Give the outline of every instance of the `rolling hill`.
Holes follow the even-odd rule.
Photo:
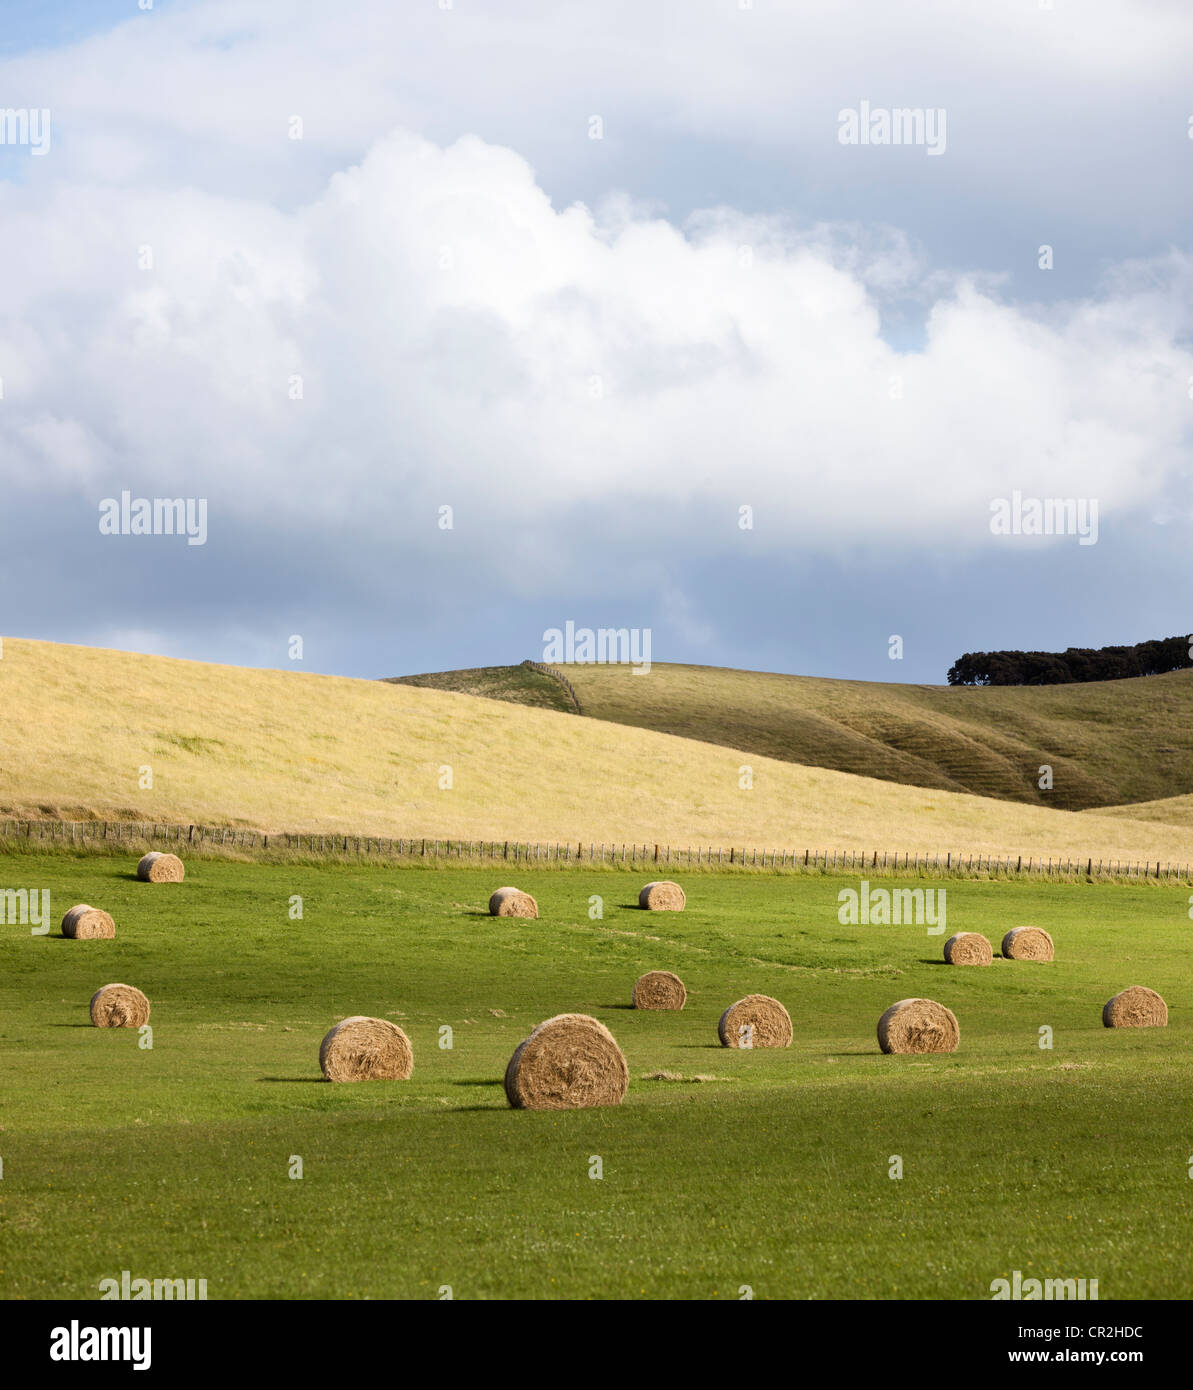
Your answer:
[[[776,759],[913,785],[1075,811],[1181,796],[1193,789],[1193,670],[1119,681],[1032,687],[954,687],[862,682],[655,663],[647,675],[635,676],[626,665],[561,665],[575,689],[586,717],[701,740]],[[424,687],[453,689],[514,699],[529,667],[487,668],[484,687],[469,684],[467,672],[410,678]],[[1053,768],[1053,789],[1041,790],[1037,782],[1043,765]]]
[[[738,751],[666,733],[449,691],[276,670],[255,670],[7,638],[0,663],[0,701],[4,724],[0,816],[80,819],[93,817],[232,824],[269,830],[551,841],[567,839],[796,848],[875,848],[916,852],[1035,853],[1193,861],[1193,829],[1114,816],[1083,815],[943,790],[913,787]],[[741,768],[752,768],[752,789],[743,789]]]
[[[1171,797],[1149,802],[1138,803],[1105,809],[1101,814],[1107,816],[1119,816],[1141,822],[1153,822],[1193,829],[1193,795]]]
[[[475,668],[390,679],[388,683],[408,685],[426,689],[444,690],[567,713],[575,713],[574,704],[561,683],[538,669],[523,665]]]

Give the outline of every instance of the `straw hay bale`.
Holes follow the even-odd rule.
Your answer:
[[[111,1028],[120,1027],[138,1028],[147,1022],[150,1014],[150,1004],[143,992],[132,986],[121,983],[112,983],[102,987],[92,996],[89,1007],[91,1020],[94,1026]]]
[[[789,1046],[793,1036],[791,1019],[785,1007],[776,999],[760,994],[752,994],[738,1001],[725,1010],[718,1023],[718,1035],[723,1046],[739,1049],[782,1048]]]
[[[879,1020],[877,1028],[878,1040],[883,1053],[922,1053],[955,1051],[959,1042],[959,1027],[955,1015],[946,1007],[934,1001],[920,998],[912,998],[899,1001],[886,1010]]]
[[[491,896],[489,902],[489,910],[491,915],[503,917],[538,918],[539,914],[537,903],[533,896],[514,887],[505,886],[497,889]]]
[[[686,989],[681,979],[672,972],[657,970],[645,973],[637,981],[634,987],[632,998],[633,1007],[637,1009],[662,1010],[681,1010],[686,1002]]]
[[[319,1057],[321,1071],[327,1080],[335,1082],[351,1082],[378,1079],[406,1080],[413,1071],[413,1053],[409,1039],[402,1029],[388,1020],[363,1016],[350,1016],[332,1028],[322,1040]]]
[[[1132,986],[1122,991],[1107,1002],[1103,1009],[1102,1018],[1105,1027],[1165,1027],[1169,1021],[1166,1003],[1158,993],[1146,987]]]
[[[108,913],[85,904],[79,904],[68,910],[61,921],[61,933],[63,937],[75,939],[110,939],[115,937],[115,928],[113,919]]]
[[[1054,945],[1050,934],[1043,929],[1032,926],[1024,926],[1011,929],[1005,935],[1001,944],[1001,953],[1005,959],[1036,961],[1052,961],[1054,957]]]
[[[639,896],[639,906],[644,909],[652,910],[683,911],[686,904],[686,895],[679,885],[670,881],[652,881],[641,888]]]
[[[972,932],[962,932],[954,935],[947,940],[944,946],[944,958],[947,963],[955,965],[974,965],[987,966],[992,963],[993,955],[991,943],[984,935]]]
[[[183,881],[185,872],[183,862],[173,853],[149,852],[140,859],[137,869],[138,878],[144,881],[156,883],[177,883]]]
[[[625,1058],[609,1030],[595,1018],[579,1014],[561,1014],[543,1022],[516,1048],[506,1069],[504,1087],[511,1108],[552,1110],[621,1104],[628,1087],[629,1075]]]

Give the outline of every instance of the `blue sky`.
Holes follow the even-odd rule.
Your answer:
[[[49,48],[70,44],[107,30],[141,13],[137,0],[38,0],[37,4],[26,0],[5,0],[0,6],[0,55],[11,56],[40,48]],[[152,11],[169,12],[177,0],[153,0]]]
[[[0,147],[0,349],[3,632],[245,664],[287,666],[290,635],[303,636],[305,668],[374,676],[539,657],[546,627],[649,626],[654,658],[875,679],[939,681],[962,650],[1120,643],[1188,630],[1193,276],[1190,105],[1193,16],[1179,0],[988,3],[779,0],[487,6],[208,0],[137,7],[96,2],[5,9],[0,105],[51,112],[50,148]],[[100,534],[99,504],[120,495],[206,500],[208,538]],[[992,536],[990,506],[1014,493],[1099,505],[1097,544],[1074,534]],[[945,145],[842,143],[843,112],[943,112]]]

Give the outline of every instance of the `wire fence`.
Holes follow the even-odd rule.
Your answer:
[[[540,842],[391,837],[346,834],[270,833],[237,827],[151,822],[13,820],[0,822],[0,848],[23,842],[84,847],[127,844],[190,846],[201,850],[217,848],[246,852],[290,851],[303,854],[469,862],[508,862],[532,865],[583,865],[782,870],[1050,877],[1124,878],[1187,881],[1193,864],[1119,859],[1093,855],[988,854],[945,851],[934,853],[869,849],[784,849],[735,846],[675,846],[651,843],[577,841]]]
[[[577,713],[583,715],[584,711],[578,696],[570,680],[559,670],[543,663],[527,658],[522,664],[537,670],[555,679],[564,688],[574,705]]]

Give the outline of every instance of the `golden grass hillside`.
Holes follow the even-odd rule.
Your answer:
[[[0,663],[0,701],[4,722],[0,812],[10,816],[99,817],[237,824],[275,831],[356,831],[363,834],[538,840],[642,841],[659,843],[1033,853],[1193,861],[1193,829],[1122,818],[1069,813],[869,779],[775,760],[655,732],[451,692],[285,671],[253,670],[7,638]],[[739,767],[753,768],[753,790],[739,788]],[[142,767],[152,768],[153,789],[138,788]],[[439,789],[444,767],[451,767],[452,789]]]
[[[1183,794],[1193,788],[1193,670],[1131,680],[1053,686],[971,688],[837,680],[655,662],[648,675],[634,675],[627,665],[562,665],[582,703],[585,716],[721,744],[778,759],[893,781],[1076,810],[1155,800]],[[525,668],[509,667],[410,678],[422,684],[511,699],[527,691]],[[1049,792],[1038,788],[1039,767],[1051,765],[1055,784]]]
[[[1193,794],[1105,809],[1101,814],[1110,817],[1128,818],[1140,822],[1160,823],[1193,830]]]

